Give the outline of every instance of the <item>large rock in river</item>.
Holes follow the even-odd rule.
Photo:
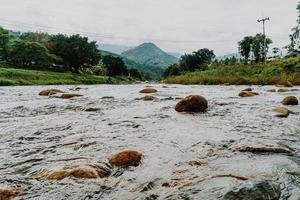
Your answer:
[[[280,117],[284,118],[282,117],[288,117],[290,112],[288,109],[281,107],[279,107],[272,110],[272,111],[276,113],[276,115],[274,116]]]
[[[140,93],[155,93],[158,91],[156,89],[149,87],[146,88],[140,91]]]
[[[251,181],[243,183],[242,184],[238,186],[233,188],[223,196],[223,200],[279,200],[281,195],[281,193],[280,186],[274,183],[264,180],[259,180],[255,181]]]
[[[250,91],[241,91],[239,94],[240,97],[250,97],[258,95],[258,93]]]
[[[142,155],[142,154],[136,151],[132,151],[128,150],[127,151],[123,151],[118,153],[114,155],[110,158],[109,159],[109,163],[113,166],[118,167],[122,167],[137,166],[141,163]]]
[[[208,107],[208,103],[206,99],[203,97],[199,95],[192,95],[185,97],[185,98],[178,102],[175,108],[176,111],[179,112],[204,112],[206,111]]]
[[[289,97],[285,97],[282,101],[282,104],[285,105],[298,105],[298,99],[294,96],[287,96]]]

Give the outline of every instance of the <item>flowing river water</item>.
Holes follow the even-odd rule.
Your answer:
[[[57,88],[67,91],[79,86],[51,86],[0,87],[0,187],[21,187],[25,189],[25,194],[15,199],[145,199],[149,200],[160,199],[223,199],[226,193],[236,187],[259,180],[271,181],[280,188],[280,199],[300,200],[300,105],[287,107],[293,112],[288,118],[278,118],[270,111],[274,108],[282,106],[280,102],[285,96],[292,95],[300,98],[300,92],[272,93],[266,91],[273,86],[252,86],[260,95],[243,99],[237,95],[246,86],[189,86],[152,84],[158,91],[155,95],[159,100],[146,102],[138,99],[144,96],[138,92],[147,85],[138,84],[134,85],[103,85],[83,86],[75,92],[84,96],[70,99],[51,98],[37,95],[42,89]],[[34,178],[33,174],[43,169],[52,170],[74,164],[91,163],[106,164],[109,156],[121,150],[137,150],[143,154],[142,165],[123,170],[117,169],[108,178],[86,179],[66,178],[62,180],[51,180]],[[208,101],[209,107],[207,113],[197,114],[177,113],[174,108],[179,99],[191,94],[203,95]],[[256,153],[235,151],[234,147],[239,145],[256,146],[272,146],[288,148],[293,153]],[[87,112],[85,108],[91,108],[92,112]]]

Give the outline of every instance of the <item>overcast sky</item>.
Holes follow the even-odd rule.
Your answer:
[[[144,42],[154,42],[164,50],[183,53],[206,47],[213,49],[217,55],[232,53],[237,51],[237,43],[243,36],[257,33],[262,31],[262,25],[255,20],[262,17],[270,17],[271,21],[267,23],[267,33],[273,40],[275,46],[282,47],[288,43],[288,37],[291,28],[295,25],[297,16],[296,7],[298,0],[0,0],[0,26],[16,30],[24,30],[72,33],[80,33],[89,36],[100,43],[119,44],[130,46],[134,46]]]

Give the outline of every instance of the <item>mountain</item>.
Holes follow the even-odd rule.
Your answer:
[[[137,63],[147,66],[151,66],[163,68],[167,68],[169,65],[177,63],[179,59],[165,52],[152,43],[143,43],[137,47],[126,51],[121,54],[121,56],[134,61]]]
[[[103,50],[101,50],[101,54],[102,56],[106,56],[109,55],[114,57],[118,57],[122,58],[122,59],[127,67],[132,68],[133,68],[137,69],[146,74],[152,79],[159,79],[161,78],[163,73],[164,73],[164,69],[163,69],[159,67],[143,65],[144,64],[140,64],[132,60],[115,53]]]
[[[99,48],[105,51],[114,53],[119,54],[123,53],[123,52],[131,49],[135,47],[131,47],[122,45],[106,44],[99,44]]]

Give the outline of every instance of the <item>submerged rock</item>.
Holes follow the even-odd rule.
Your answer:
[[[157,99],[157,98],[151,95],[146,95],[148,96],[144,96],[143,99],[145,101],[152,101]]]
[[[77,94],[67,93],[63,93],[60,97],[60,98],[69,99],[70,98],[83,96],[84,95]]]
[[[122,167],[137,166],[141,163],[142,155],[142,154],[136,151],[132,151],[126,150],[128,151],[123,151],[118,153],[114,155],[110,158],[109,159],[109,163],[113,166],[118,167]]]
[[[81,179],[92,179],[108,177],[111,173],[111,171],[108,167],[104,167],[96,164],[89,164],[81,166],[77,165],[72,166],[68,166],[58,170],[42,170],[35,173],[32,175],[36,178],[45,178],[51,180],[61,180],[65,178],[70,177]]]
[[[10,200],[16,197],[17,196],[22,195],[24,193],[24,189],[22,188],[0,188],[0,200]]]
[[[149,87],[146,88],[140,91],[140,93],[155,93],[158,91],[156,89]]]
[[[251,93],[252,89],[253,88],[246,88],[241,91],[250,91]]]
[[[48,96],[53,95],[59,93],[66,93],[64,91],[57,89],[46,89],[48,90],[44,90],[39,93],[40,96]]]
[[[288,92],[289,90],[285,88],[280,88],[275,91],[279,92]]]
[[[274,183],[264,180],[261,180],[257,181],[251,181],[243,183],[238,186],[234,187],[228,192],[223,196],[223,200],[279,200],[281,195],[281,193],[280,186]]]
[[[250,91],[241,91],[239,94],[240,97],[250,97],[254,96],[259,95],[258,93]]]
[[[282,102],[283,105],[298,105],[298,99],[294,96],[287,96],[289,97],[285,97]]]
[[[243,145],[241,146],[237,146],[233,147],[233,149],[241,152],[245,152],[260,153],[292,153],[289,149],[282,147],[277,147],[267,146],[263,147],[259,146],[249,146]]]
[[[278,90],[274,89],[269,89],[266,91],[271,92],[276,92]]]
[[[208,103],[206,99],[203,97],[199,95],[192,95],[185,97],[185,98],[178,102],[175,108],[176,111],[179,112],[204,112],[206,111],[208,107]]]
[[[281,117],[288,117],[290,112],[289,111],[288,109],[281,107],[279,107],[274,109],[271,111],[278,113],[274,116]]]

